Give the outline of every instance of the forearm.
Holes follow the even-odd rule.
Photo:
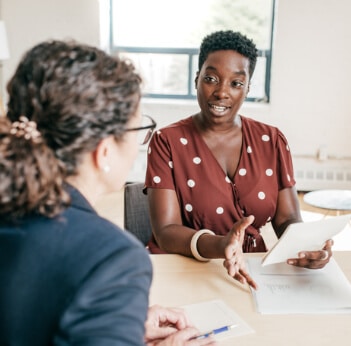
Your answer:
[[[217,235],[204,234],[199,237],[199,238],[197,242],[197,249],[199,253],[201,256],[209,259],[220,258],[224,258],[224,251],[226,244],[223,236]]]
[[[298,198],[296,188],[292,187],[293,188],[286,188],[280,191],[279,192],[278,197],[276,214],[272,221],[272,225],[276,234],[279,239],[290,224],[295,223],[302,222],[302,220]]]
[[[195,230],[181,225],[168,225],[162,229],[159,236],[156,236],[156,240],[161,249],[169,253],[180,254],[189,257],[193,257],[190,244],[192,238],[196,232]],[[208,234],[202,234],[197,241],[197,247],[199,254],[203,257],[211,259],[212,258],[223,258],[224,256],[223,236],[212,235]]]
[[[273,228],[278,238],[279,238],[282,236],[286,229],[289,225],[295,223],[302,222],[304,221],[300,218],[295,218],[287,220],[279,225],[276,225],[273,221],[272,224]]]
[[[178,254],[183,255],[188,257],[192,257],[190,246],[191,239],[196,230],[181,225],[172,224],[165,226],[161,229],[153,232],[158,245],[162,250],[168,253]]]

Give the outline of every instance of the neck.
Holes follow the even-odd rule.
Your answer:
[[[96,203],[97,199],[97,197],[93,191],[92,192],[90,187],[89,189],[89,184],[85,183],[85,182],[80,180],[79,177],[75,176],[70,176],[72,177],[67,177],[66,181],[80,192],[88,201],[91,205],[94,205]]]
[[[89,173],[83,173],[86,172],[91,172],[92,170],[86,169],[82,169],[81,172],[76,175],[67,177],[66,181],[78,190],[88,201],[93,207],[99,199],[105,192],[104,186],[99,183],[99,178],[93,174]]]
[[[232,130],[236,130],[241,129],[242,124],[240,115],[238,114],[232,119],[225,122],[220,122],[216,123],[210,121],[200,113],[197,114],[193,116],[193,117],[195,125],[199,130],[201,132],[222,132],[220,133],[231,132]]]

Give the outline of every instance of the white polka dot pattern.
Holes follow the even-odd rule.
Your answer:
[[[267,177],[268,176],[272,176],[273,174],[273,170],[271,169],[267,169],[266,172]]]
[[[261,191],[258,193],[258,197],[260,200],[264,200],[265,198],[265,193]]]
[[[193,161],[195,164],[200,164],[201,162],[201,158],[199,157],[195,157],[194,156]]]
[[[159,183],[161,182],[161,178],[159,176],[155,176],[154,178],[153,176],[153,181],[158,184]]]
[[[195,186],[195,181],[191,179],[190,178],[187,182],[187,185],[192,188],[193,187]]]
[[[219,214],[223,214],[224,212],[224,211],[223,207],[219,207],[216,209],[216,213]]]
[[[191,212],[193,209],[192,205],[190,204],[186,204],[185,207],[186,211]]]
[[[254,227],[258,229],[267,222],[271,222],[276,206],[277,186],[288,186],[293,177],[290,162],[289,147],[283,135],[274,128],[253,121],[243,120],[242,151],[239,158],[233,158],[237,166],[234,177],[226,174],[227,169],[234,169],[230,164],[230,158],[223,164],[220,160],[216,161],[209,148],[201,137],[194,134],[194,127],[190,119],[157,132],[161,137],[154,137],[150,144],[148,151],[149,156],[148,171],[146,178],[147,184],[160,188],[173,189],[180,195],[179,199],[187,225],[196,229],[210,228],[216,223],[216,232],[223,234],[228,231],[237,217],[244,215],[255,215],[255,223]]]
[[[247,172],[245,168],[241,168],[239,171],[239,175],[241,176],[245,176]]]

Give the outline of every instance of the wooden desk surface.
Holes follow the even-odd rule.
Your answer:
[[[280,315],[263,315],[256,312],[254,301],[249,288],[238,283],[227,275],[226,271],[222,264],[223,260],[211,260],[210,262],[202,263],[192,259],[177,255],[150,255],[154,268],[154,276],[150,294],[150,304],[160,304],[166,306],[178,306],[216,299],[221,299],[234,309],[255,331],[255,333],[234,338],[221,342],[220,345],[241,346],[252,345],[259,346],[266,345],[293,346],[302,345],[306,346],[337,345],[351,345],[351,314],[346,315],[338,314],[312,315],[308,314]],[[334,252],[334,257],[350,282],[351,280],[351,252]],[[248,254],[245,256],[262,256],[262,254]]]

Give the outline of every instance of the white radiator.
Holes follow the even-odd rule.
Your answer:
[[[351,189],[351,159],[330,159],[320,160],[316,158],[293,157],[295,176],[297,189],[300,191],[310,191],[322,189]]]

